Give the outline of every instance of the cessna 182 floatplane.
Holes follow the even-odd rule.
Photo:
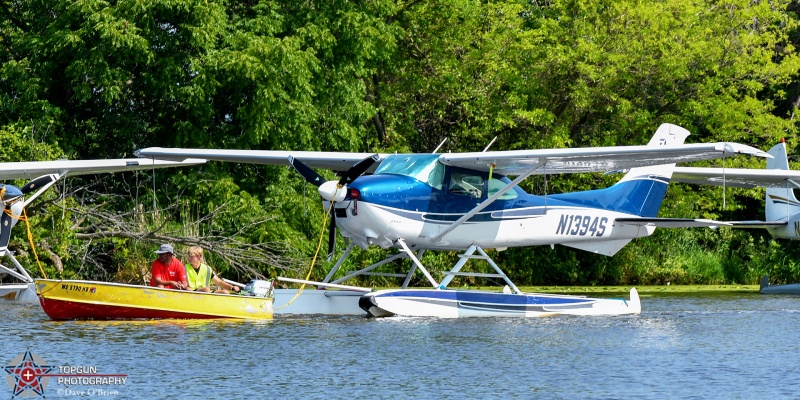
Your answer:
[[[676,168],[673,176],[675,181],[684,183],[745,188],[766,187],[765,204],[765,221],[731,221],[726,224],[736,228],[765,228],[773,237],[794,240],[800,239],[800,205],[794,193],[794,189],[800,189],[800,171],[789,169],[786,145],[783,140],[767,152],[773,157],[766,160],[766,169],[757,169],[684,167]],[[800,284],[770,285],[765,277],[761,283],[760,292],[767,294],[800,294]]]
[[[332,223],[350,243],[321,284],[329,288],[360,274],[374,274],[373,270],[396,259],[408,258],[414,263],[407,274],[398,274],[404,278],[402,289],[371,292],[359,296],[360,307],[373,315],[392,315],[456,317],[463,316],[536,316],[556,314],[598,315],[639,313],[641,309],[636,289],[631,289],[631,299],[591,299],[575,296],[556,296],[522,293],[483,249],[558,244],[611,256],[635,238],[651,235],[657,227],[707,227],[721,224],[709,220],[657,218],[675,163],[712,159],[744,154],[768,157],[766,153],[745,145],[732,143],[684,144],[688,131],[676,125],[662,124],[647,145],[567,149],[554,149],[435,154],[382,154],[294,151],[146,148],[136,152],[137,156],[165,160],[196,158],[243,163],[291,165],[309,182],[317,186],[325,207],[331,211]],[[539,196],[526,193],[517,184],[531,175],[610,171],[631,169],[617,184],[604,189]],[[333,276],[355,246],[365,249],[372,245],[400,250],[380,262],[335,280]],[[510,293],[494,293],[446,289],[455,276],[475,276],[504,279]],[[419,260],[426,250],[463,251],[460,261],[438,281]],[[486,260],[496,272],[490,274],[462,272],[462,268],[469,259]],[[416,269],[420,271],[435,290],[413,290],[406,288]],[[339,180],[327,181],[311,168],[321,168],[344,172]],[[328,299],[316,296],[315,301],[331,305],[333,291],[320,290]],[[334,306],[321,306],[307,311],[325,313]],[[305,313],[299,306],[283,312]],[[280,291],[276,291],[276,305],[282,304]],[[353,307],[340,302],[348,314]]]
[[[140,158],[123,159],[69,160],[0,163],[0,180],[29,179],[34,178],[20,188],[9,184],[0,184],[0,206],[4,212],[0,216],[0,258],[6,256],[13,265],[9,266],[0,264],[0,274],[12,278],[10,283],[0,283],[0,304],[39,304],[34,285],[34,281],[8,248],[12,230],[23,214],[24,208],[60,179],[68,175],[79,175],[153,169],[203,164],[207,160],[189,159],[180,161],[144,160]]]

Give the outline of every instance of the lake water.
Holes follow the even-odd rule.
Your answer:
[[[373,399],[420,398],[577,399],[645,398],[706,399],[798,398],[800,389],[797,357],[800,353],[800,297],[736,294],[642,296],[643,314],[634,317],[559,317],[535,319],[478,318],[453,320],[421,318],[301,317],[280,316],[269,322],[183,321],[110,322],[51,322],[38,307],[0,306],[0,361],[6,366],[28,350],[64,373],[77,371],[74,366],[95,374],[126,374],[125,385],[66,385],[51,377],[44,393],[47,398],[87,398],[151,399],[155,398],[318,399],[368,398]],[[0,380],[0,398],[11,398],[12,388]]]

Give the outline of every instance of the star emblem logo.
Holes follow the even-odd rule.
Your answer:
[[[43,365],[46,362],[41,358],[27,350],[24,355],[18,356],[11,361],[11,365],[4,367],[5,371],[11,376],[6,377],[10,388],[12,388],[12,399],[18,396],[27,390],[42,397],[45,388],[49,382],[49,377],[43,376],[52,370],[53,366]],[[13,365],[15,363],[19,364]]]

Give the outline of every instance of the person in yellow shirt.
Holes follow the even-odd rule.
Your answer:
[[[193,246],[188,249],[188,256],[189,260],[186,264],[186,273],[188,284],[188,290],[203,292],[212,292],[210,287],[211,281],[221,288],[213,292],[220,294],[228,294],[239,291],[239,287],[228,283],[219,278],[210,267],[205,262],[202,248],[198,246]]]

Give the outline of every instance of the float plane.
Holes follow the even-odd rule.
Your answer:
[[[742,154],[770,157],[758,149],[736,143],[683,144],[689,131],[676,125],[662,124],[647,145],[565,149],[552,149],[433,154],[381,154],[297,151],[148,148],[137,151],[136,156],[175,161],[192,158],[244,163],[291,165],[309,182],[316,185],[331,218],[329,252],[333,251],[336,227],[349,245],[320,285],[330,288],[357,275],[386,275],[403,277],[402,290],[370,292],[361,298],[361,306],[371,314],[458,316],[486,315],[527,316],[569,313],[582,314],[618,314],[639,312],[638,297],[633,288],[630,300],[611,305],[604,303],[587,304],[557,297],[523,294],[486,253],[484,249],[558,244],[609,256],[613,255],[633,239],[651,235],[657,227],[704,227],[724,225],[711,220],[658,218],[657,214],[676,163],[722,158]],[[628,173],[613,186],[603,189],[538,196],[524,192],[517,184],[533,175],[612,171],[629,169]],[[336,280],[331,280],[355,245],[364,249],[374,245],[385,249],[396,248],[398,252],[377,263]],[[487,292],[476,293],[448,290],[447,286],[455,276],[501,277],[511,293],[486,296]],[[463,252],[459,261],[437,281],[419,260],[426,250],[447,250]],[[370,271],[399,258],[408,258],[414,263],[407,274],[382,274]],[[496,272],[490,274],[462,272],[462,268],[469,259],[486,260]],[[406,287],[417,269],[436,290],[410,290]],[[327,181],[311,168],[320,168],[343,172],[339,180]],[[277,290],[276,304],[280,304]]]
[[[201,159],[189,159],[178,162],[158,160],[144,160],[140,158],[122,159],[68,160],[21,162],[10,162],[0,163],[0,180],[32,179],[20,187],[0,183],[0,206],[4,212],[0,216],[0,257],[6,256],[13,265],[9,267],[0,263],[0,275],[9,275],[16,283],[0,283],[0,303],[27,304],[39,304],[32,278],[8,249],[12,229],[23,215],[24,208],[60,179],[66,176],[116,172],[195,165],[206,163]]]

